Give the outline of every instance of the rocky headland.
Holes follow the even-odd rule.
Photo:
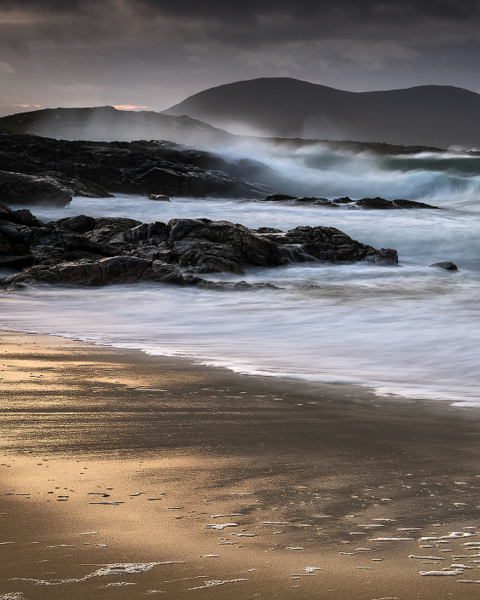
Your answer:
[[[167,141],[102,142],[61,140],[34,135],[0,131],[0,202],[9,205],[50,205],[65,206],[76,196],[95,198],[112,197],[116,194],[139,194],[154,200],[188,196],[197,198],[216,197],[275,202],[290,201],[295,204],[308,204],[334,208],[342,207],[368,209],[420,209],[437,207],[406,199],[388,200],[381,198],[365,198],[356,200],[346,197],[331,199],[315,196],[299,196],[299,183],[261,162],[248,158],[230,159],[211,152]]]
[[[14,289],[36,283],[52,283],[91,286],[148,281],[185,285],[216,286],[201,278],[200,274],[228,272],[241,276],[249,267],[275,267],[297,262],[320,261],[332,264],[348,264],[362,261],[379,265],[396,265],[398,261],[397,251],[390,249],[377,249],[352,239],[348,235],[333,227],[298,227],[286,232],[271,228],[249,229],[241,225],[225,221],[212,221],[208,219],[173,219],[168,222],[142,223],[133,219],[108,217],[95,218],[82,215],[45,223],[37,219],[27,209],[13,210],[5,205],[0,205],[0,266],[17,271],[0,280],[2,289]],[[234,285],[243,289],[246,284],[227,284],[218,282],[217,287],[223,288]]]
[[[2,132],[0,136],[0,202],[19,205],[54,204],[62,206],[70,202],[73,196],[98,197],[108,197],[116,193],[148,195],[164,195],[172,197],[216,197],[260,199],[276,189],[257,181],[268,178],[268,167],[252,160],[227,161],[213,154],[167,141],[106,142],[65,141],[25,134],[17,134]]]

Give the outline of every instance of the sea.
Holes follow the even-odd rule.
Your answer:
[[[297,182],[299,188],[319,197],[334,198],[348,196],[354,199],[379,196],[388,199],[404,198],[436,205],[434,210],[367,210],[245,200],[173,198],[171,202],[156,202],[139,195],[121,195],[106,199],[75,198],[66,208],[32,207],[32,213],[45,222],[75,215],[130,217],[144,222],[203,217],[240,223],[250,228],[274,227],[285,231],[300,225],[336,227],[357,240],[378,248],[396,248],[400,266],[391,267],[366,264],[338,265],[309,262],[268,269],[252,268],[243,275],[210,274],[209,279],[226,281],[269,282],[280,288],[220,291],[148,283],[97,288],[70,288],[44,285],[0,295],[0,329],[51,334],[122,348],[137,349],[153,355],[181,356],[203,364],[219,366],[244,374],[334,383],[350,383],[373,388],[377,394],[441,401],[464,407],[480,406],[480,157],[471,153],[435,152],[404,156],[379,157],[329,150],[321,145],[303,150],[252,150],[249,154]],[[448,271],[428,265],[443,261],[454,261],[459,271]],[[226,149],[222,155],[236,157]]]

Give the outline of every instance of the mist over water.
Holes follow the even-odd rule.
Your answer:
[[[285,230],[301,225],[324,225],[337,227],[359,241],[378,247],[394,247],[399,253],[401,267],[377,267],[365,264],[335,266],[309,262],[276,269],[254,269],[241,276],[211,274],[211,279],[271,282],[282,289],[238,292],[222,292],[148,284],[92,289],[70,289],[42,286],[32,290],[0,295],[0,327],[66,335],[90,341],[143,350],[155,354],[180,354],[242,372],[295,377],[316,381],[354,382],[375,387],[381,393],[399,393],[412,397],[437,399],[480,406],[480,305],[478,298],[480,278],[480,176],[476,173],[477,158],[441,155],[377,158],[327,153],[276,151],[261,159],[293,179],[315,187],[317,197],[374,197],[418,199],[438,205],[438,210],[367,211],[272,203],[214,200],[173,199],[171,203],[149,201],[139,196],[122,196],[112,199],[76,199],[65,209],[39,208],[32,212],[45,221],[81,214],[96,216],[127,216],[143,222],[166,221],[175,217],[223,219],[253,227],[268,226]],[[461,270],[451,273],[427,265],[452,259]]]
[[[375,156],[366,152],[356,154],[346,151],[333,151],[326,145],[321,143],[293,148],[281,144],[275,145],[270,142],[251,142],[245,141],[220,151],[223,156],[238,159],[244,156],[260,161],[278,173],[288,177],[293,183],[292,189],[282,190],[297,196],[303,195],[330,198],[348,196],[354,199],[379,196],[388,199],[404,198],[412,200],[465,202],[480,196],[480,157],[467,153],[425,153],[397,156]]]

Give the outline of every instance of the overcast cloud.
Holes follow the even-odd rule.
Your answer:
[[[260,77],[288,76],[354,91],[397,88],[432,83],[457,86],[480,92],[478,69],[480,58],[480,1],[383,0],[337,0],[333,2],[302,0],[244,0],[240,2],[169,0],[0,0],[0,114],[22,111],[21,107],[117,105],[149,107],[153,110],[163,110],[202,89],[241,79]]]

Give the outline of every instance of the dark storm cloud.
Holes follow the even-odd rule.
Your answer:
[[[479,90],[478,65],[480,61],[480,0],[245,0],[241,1],[211,0],[0,0],[0,104],[116,104],[140,104],[162,109],[201,89],[240,79],[282,76],[292,77],[357,91],[433,83],[452,84]]]
[[[188,15],[219,17],[226,20],[241,18],[249,19],[272,13],[279,13],[304,17],[319,16],[333,12],[345,12],[355,16],[361,16],[381,20],[392,16],[410,18],[414,16],[421,17],[425,16],[443,19],[464,19],[480,15],[480,9],[478,0],[446,0],[442,1],[422,0],[418,1],[412,0],[337,0],[336,2],[316,0],[246,0],[242,2],[227,2],[223,0],[212,0],[205,2],[199,2],[195,0],[178,0],[174,2],[167,0],[137,0],[138,4],[149,6],[153,10],[180,15]]]
[[[170,57],[180,58],[187,48],[196,47],[197,54],[219,52],[221,47],[254,50],[290,43],[327,42],[332,40],[365,41],[374,46],[382,41],[403,44],[406,57],[420,45],[441,44],[447,41],[459,43],[477,39],[480,19],[480,2],[476,0],[451,1],[402,0],[244,0],[238,3],[221,0],[79,0],[0,0],[0,48],[7,48],[17,57],[39,44],[57,47],[79,44],[102,48],[111,47],[124,48],[141,53],[143,48],[150,48],[158,61],[168,57],[166,46],[170,43]],[[335,51],[327,48],[327,54]]]
[[[214,25],[222,24],[228,27],[254,26],[267,17],[283,17],[291,19],[291,26],[295,31],[295,22],[311,19],[324,30],[323,24],[333,27],[332,34],[349,23],[355,22],[359,25],[366,24],[414,25],[420,20],[426,25],[431,20],[458,23],[469,23],[473,20],[480,20],[480,3],[476,0],[337,0],[333,2],[329,0],[244,0],[240,2],[230,2],[223,0],[210,0],[201,2],[194,0],[72,0],[0,0],[0,12],[20,13],[24,11],[34,13],[39,17],[47,18],[69,14],[84,17],[104,14],[106,19],[124,13],[135,14],[137,18],[153,16],[157,18],[165,17],[188,18],[196,19],[200,28],[202,21],[209,22],[213,30],[217,29]]]

